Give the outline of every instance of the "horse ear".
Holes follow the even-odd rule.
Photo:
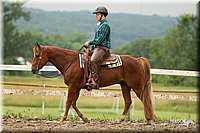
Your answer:
[[[41,45],[37,42],[35,42],[34,45],[40,49],[41,49]]]

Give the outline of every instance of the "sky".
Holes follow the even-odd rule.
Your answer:
[[[112,13],[129,13],[133,14],[150,15],[154,15],[154,14],[162,16],[178,16],[184,13],[188,13],[197,14],[196,3],[197,5],[198,0],[17,0],[20,1],[26,1],[24,7],[36,8],[48,11],[80,11],[84,10],[91,11],[91,12],[96,9],[96,7],[100,6],[104,6]],[[16,0],[9,0],[12,1],[18,1]]]

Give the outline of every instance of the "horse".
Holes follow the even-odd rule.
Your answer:
[[[130,106],[132,102],[130,93],[131,89],[135,92],[137,97],[142,101],[144,108],[144,114],[148,124],[154,123],[154,111],[152,97],[153,92],[152,91],[151,82],[150,65],[146,59],[142,57],[138,58],[135,58],[129,55],[120,55],[123,65],[115,68],[109,69],[100,69],[100,75],[101,73],[100,82],[100,87],[104,87],[109,86],[115,84],[120,84],[124,101],[125,106],[123,111],[119,119],[119,123],[120,122],[124,121],[128,113]],[[52,46],[44,46],[36,42],[33,49],[33,55],[31,70],[33,74],[37,74],[43,67],[47,62],[51,62],[61,73],[63,75],[65,84],[68,86],[68,93],[64,115],[61,118],[60,122],[63,123],[67,119],[68,111],[71,106],[76,112],[79,117],[85,122],[89,122],[88,118],[81,113],[76,105],[76,102],[79,96],[80,90],[84,88],[85,85],[83,80],[84,76],[84,70],[80,68],[79,55],[80,52],[56,47]]]

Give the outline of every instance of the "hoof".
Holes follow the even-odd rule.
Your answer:
[[[154,125],[154,121],[152,120],[148,120],[147,123],[147,125]]]
[[[89,123],[91,121],[87,120],[89,119],[85,117],[84,119],[83,117],[83,120],[85,123]]]
[[[118,121],[118,123],[120,123],[124,121],[126,116],[124,115],[122,115]]]
[[[60,120],[60,125],[63,125],[64,123],[64,121]]]
[[[64,121],[67,119],[65,118],[61,118],[60,123],[60,124],[64,124]]]
[[[123,123],[123,120],[119,120],[115,123],[120,124],[122,121]]]
[[[120,119],[120,121],[119,119],[117,123],[120,123],[124,121],[124,119]]]

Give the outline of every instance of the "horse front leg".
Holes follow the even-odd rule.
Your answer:
[[[69,109],[75,96],[74,90],[70,87],[69,87],[67,99],[66,103],[66,107],[65,110],[64,115],[61,119],[60,121],[62,125],[63,123],[67,118]]]
[[[84,122],[88,123],[89,122],[88,118],[84,117],[83,115],[79,110],[76,105],[76,101],[78,100],[80,90],[76,93],[75,94],[75,98],[72,103],[72,106],[74,110],[75,110],[77,114]]]

